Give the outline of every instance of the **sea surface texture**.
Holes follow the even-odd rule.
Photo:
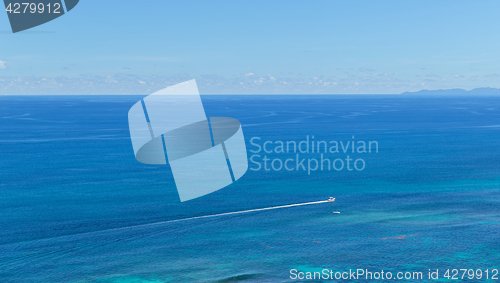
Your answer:
[[[1,96],[0,101],[0,282],[334,282],[326,280],[304,281],[290,279],[290,270],[306,271],[365,269],[372,271],[422,271],[425,280],[409,280],[405,282],[426,282],[427,271],[439,269],[442,275],[446,269],[500,269],[500,98],[488,97],[326,96],[201,96],[208,117],[233,117],[241,122],[249,158],[254,156],[247,172],[241,179],[227,187],[203,197],[181,203],[168,165],[144,165],[135,160],[128,130],[127,110],[143,96]],[[340,153],[318,151],[277,153],[279,141],[308,141],[337,142]],[[174,222],[170,220],[291,204],[324,200],[335,196],[336,202]],[[352,160],[349,168],[327,170],[326,166],[308,172],[308,159],[346,159],[348,155]],[[365,153],[341,148],[353,143],[375,141],[379,150]],[[274,170],[287,159],[294,170]],[[303,158],[305,170],[295,164]],[[255,153],[267,140],[266,150]],[[352,162],[358,159],[358,170],[354,169]],[[266,168],[263,163],[264,157],[270,159]]]

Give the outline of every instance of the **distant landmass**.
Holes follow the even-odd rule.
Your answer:
[[[402,95],[462,95],[500,95],[500,89],[496,88],[485,87],[481,88],[476,88],[468,91],[464,89],[450,89],[428,90],[422,90],[415,92],[403,92]]]

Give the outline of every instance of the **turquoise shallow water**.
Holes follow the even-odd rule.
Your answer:
[[[379,152],[371,154],[351,154],[352,158],[364,158],[367,167],[361,171],[315,171],[308,175],[306,171],[249,171],[235,184],[207,196],[185,203],[179,202],[172,176],[167,166],[140,165],[134,158],[128,134],[127,111],[141,96],[103,97],[82,96],[78,97],[0,97],[0,192],[0,277],[3,282],[291,282],[289,271],[293,268],[305,271],[362,269],[425,272],[429,269],[468,268],[500,268],[500,215],[500,98],[411,98],[388,96],[333,97],[325,96],[204,96],[203,100],[208,116],[225,116],[237,118],[242,124],[249,152],[256,149],[250,142],[251,137],[260,137],[262,141],[302,141],[308,136],[321,140],[349,141],[353,139],[379,142]],[[335,204],[324,204],[170,223],[153,223],[196,216],[326,199],[331,196],[338,198]],[[294,154],[269,153],[268,158],[293,158]],[[345,153],[327,155],[332,158],[345,158]],[[317,158],[315,154],[303,154],[304,158]]]

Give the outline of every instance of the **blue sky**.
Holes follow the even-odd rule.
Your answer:
[[[500,1],[273,1],[177,1],[155,0],[144,1],[80,0],[78,6],[64,16],[30,30],[16,34],[11,33],[6,12],[0,13],[0,94],[61,92],[70,94],[89,92],[96,93],[127,92],[144,93],[187,78],[197,79],[201,91],[207,93],[330,93],[335,94],[364,93],[398,93],[423,89],[493,87],[500,87]],[[59,86],[38,87],[48,80]],[[100,86],[85,87],[93,83]]]

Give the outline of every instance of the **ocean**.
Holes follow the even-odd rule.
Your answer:
[[[208,117],[233,117],[241,122],[247,147],[250,168],[240,180],[214,193],[186,202],[180,202],[169,165],[145,165],[135,160],[129,135],[127,113],[131,106],[144,96],[0,96],[0,281],[5,282],[351,282],[363,280],[294,279],[293,272],[342,272],[359,269],[375,272],[423,272],[423,278],[397,281],[416,282],[445,281],[445,271],[465,269],[481,270],[482,280],[500,268],[500,97],[427,97],[394,95],[322,96],[272,95],[242,96],[201,96]],[[337,202],[171,222],[167,221],[229,212],[324,200],[334,196]],[[303,147],[283,152],[279,146],[290,142]],[[439,270],[439,280],[429,280],[428,273]],[[359,147],[372,142],[371,152]]]

